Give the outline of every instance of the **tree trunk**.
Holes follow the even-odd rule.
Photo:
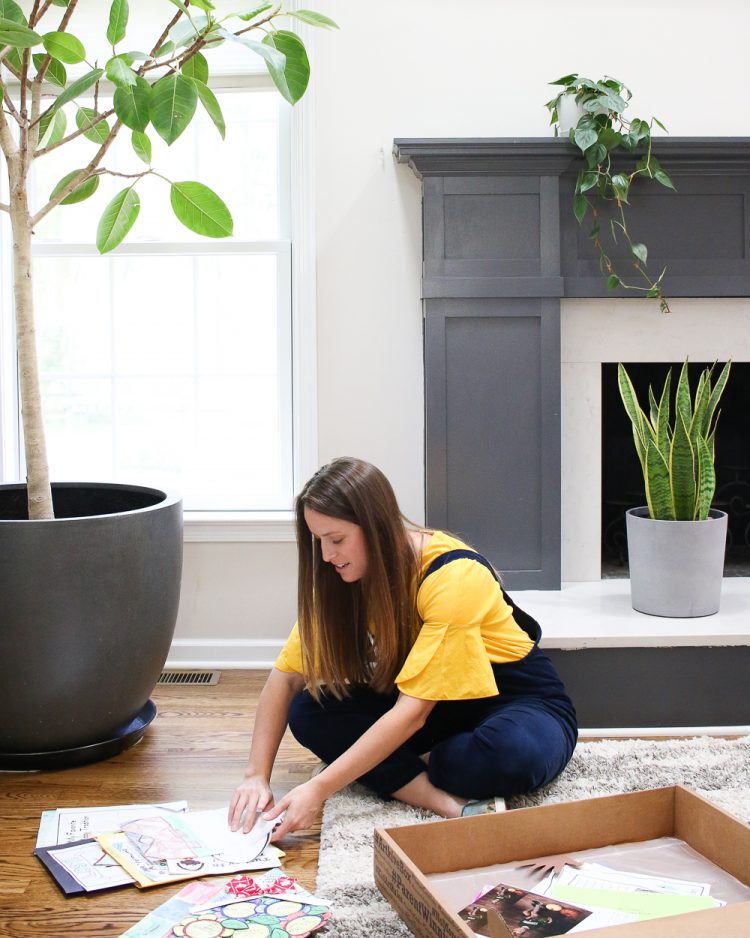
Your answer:
[[[11,183],[10,202],[13,240],[14,296],[22,423],[27,474],[28,508],[29,519],[48,519],[54,517],[46,449],[40,390],[34,319],[31,240],[32,234],[26,187],[26,173],[22,164],[10,168]]]

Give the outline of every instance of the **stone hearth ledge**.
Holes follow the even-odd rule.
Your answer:
[[[630,581],[624,578],[606,579],[600,581],[563,583],[560,590],[511,590],[511,595],[521,608],[538,620],[543,630],[542,648],[570,650],[590,648],[628,647],[731,646],[750,645],[750,577],[730,577],[723,580],[720,612],[712,616],[692,618],[670,618],[647,615],[633,610],[630,600]]]

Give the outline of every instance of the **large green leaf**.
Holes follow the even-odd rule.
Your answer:
[[[148,81],[140,76],[137,76],[135,85],[124,85],[116,88],[113,98],[113,106],[118,118],[128,127],[132,130],[141,131],[145,130],[150,120],[150,111],[152,88]]]
[[[696,475],[695,458],[692,445],[689,437],[688,427],[681,411],[677,411],[675,417],[675,425],[670,454],[669,469],[671,481],[672,499],[676,520],[692,520],[694,516],[696,492]]]
[[[19,21],[14,20],[3,16],[0,19],[0,48],[9,45],[22,49],[34,47],[42,42],[42,37]]]
[[[207,85],[195,79],[192,79],[195,85],[202,105],[217,128],[223,140],[224,138],[226,129],[223,114],[219,103],[216,97]]]
[[[711,387],[710,380],[713,366],[702,371],[700,375],[697,389],[695,395],[695,401],[690,425],[688,429],[691,441],[695,448],[698,438],[704,433],[703,429],[711,391]]]
[[[125,36],[129,13],[128,0],[113,0],[110,10],[109,24],[107,30],[107,39],[110,43],[113,46],[123,40]]]
[[[233,232],[233,220],[227,207],[217,194],[201,183],[186,181],[172,184],[170,198],[174,212],[179,221],[192,231],[207,237],[220,238],[231,236]]]
[[[646,451],[644,477],[647,501],[651,518],[658,520],[674,520],[675,516],[672,501],[668,465],[654,444],[649,442]]]
[[[138,131],[133,131],[131,138],[132,145],[135,152],[140,159],[147,164],[150,165],[152,157],[152,147],[150,139],[144,132]]]
[[[67,118],[63,110],[56,111],[47,111],[39,123],[39,134],[37,148],[42,149],[46,147],[55,145],[64,137],[67,126]]]
[[[597,143],[597,132],[589,127],[583,127],[577,126],[574,131],[573,135],[575,143],[579,148],[583,152],[593,145]]]
[[[266,2],[246,11],[236,12],[229,16],[235,16],[244,21],[249,21],[272,8],[273,4],[269,2]]]
[[[99,186],[99,175],[94,175],[89,177],[79,185],[68,195],[59,203],[63,205],[73,204],[80,202],[92,196]],[[50,199],[52,199],[72,180],[81,173],[82,169],[77,169],[66,175],[59,181],[51,192]]]
[[[79,107],[76,116],[76,124],[79,129],[83,130],[84,126],[90,128],[84,131],[83,136],[95,143],[100,145],[106,141],[110,133],[110,129],[106,120],[102,120],[95,124],[93,123],[100,116],[93,108]]]
[[[711,424],[719,402],[722,395],[728,379],[731,367],[731,359],[725,365],[717,380],[716,384],[712,389],[704,420],[704,426],[702,430],[702,435],[708,437],[710,432]]]
[[[637,451],[642,467],[645,472],[646,435],[645,424],[645,418],[638,403],[636,394],[630,378],[622,363],[618,363],[618,386],[621,398],[627,414],[631,421],[633,428]]]
[[[215,6],[211,0],[191,0],[191,6],[199,8],[207,12],[212,12],[215,8]]]
[[[208,82],[209,74],[209,68],[207,60],[199,51],[181,65],[181,73],[187,78],[195,79],[205,84]]]
[[[190,123],[197,107],[198,93],[194,83],[180,74],[174,73],[159,80],[152,89],[150,116],[153,127],[169,146],[178,138]]]
[[[675,405],[675,420],[677,423],[677,413],[681,414],[686,426],[690,425],[692,417],[692,405],[689,385],[688,370],[688,360],[686,359],[681,369],[677,385]]]
[[[713,498],[716,486],[716,479],[714,466],[713,455],[707,443],[703,438],[699,436],[697,446],[698,480],[695,516],[695,520],[706,520]]]
[[[288,11],[290,15],[307,24],[317,27],[339,29],[338,25],[331,19],[324,15],[311,10],[303,9],[295,11]]]
[[[671,382],[671,367],[667,374],[658,407],[658,414],[656,426],[656,439],[657,445],[662,455],[668,454],[670,443],[670,404]]]
[[[118,193],[106,207],[98,225],[96,239],[97,248],[101,254],[107,253],[119,245],[131,229],[137,218],[140,211],[140,199],[134,188],[130,186]]]
[[[118,87],[134,86],[137,81],[137,75],[129,66],[123,57],[119,56],[114,56],[106,63],[106,77]]]
[[[86,54],[84,46],[78,38],[67,32],[48,32],[41,38],[47,52],[54,58],[67,64],[76,64],[85,60]]]
[[[87,91],[98,82],[104,73],[103,69],[97,68],[87,73],[74,81],[59,95],[51,106],[52,110],[57,110],[65,104],[73,100]]]
[[[286,60],[283,69],[276,69],[266,60],[268,71],[277,88],[285,99],[292,104],[296,103],[304,94],[308,84],[310,73],[310,66],[305,47],[300,38],[294,33],[284,30],[278,30],[272,33],[267,34],[263,41],[264,45],[270,46],[283,54]]]
[[[0,0],[0,18],[5,19],[24,26],[28,26],[28,21],[20,6],[13,0]]]
[[[67,80],[67,73],[62,63],[53,58],[49,58],[48,66],[45,73],[45,78],[55,84],[61,87],[65,87]],[[35,53],[32,58],[35,68],[39,71],[48,56],[42,53]]]

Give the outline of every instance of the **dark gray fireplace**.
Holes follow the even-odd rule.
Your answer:
[[[559,589],[561,581],[560,314],[562,298],[610,296],[586,234],[575,222],[571,209],[572,191],[579,164],[575,149],[565,139],[395,140],[394,154],[423,180],[423,194],[426,438],[426,498],[428,523],[464,534],[504,572],[509,588]],[[654,187],[632,193],[632,228],[649,247],[651,268],[669,267],[664,289],[669,297],[750,297],[750,139],[660,138],[653,148],[674,179],[677,193]]]

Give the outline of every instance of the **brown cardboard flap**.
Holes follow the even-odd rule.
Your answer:
[[[750,828],[743,823],[738,830],[738,819],[701,796],[681,786],[677,786],[675,794],[675,835],[685,840],[702,855],[746,884],[750,884]]]
[[[673,834],[675,788],[659,789],[514,810],[493,815],[484,815],[387,829],[388,834],[425,874],[445,872],[597,847],[623,842],[648,840]]]

